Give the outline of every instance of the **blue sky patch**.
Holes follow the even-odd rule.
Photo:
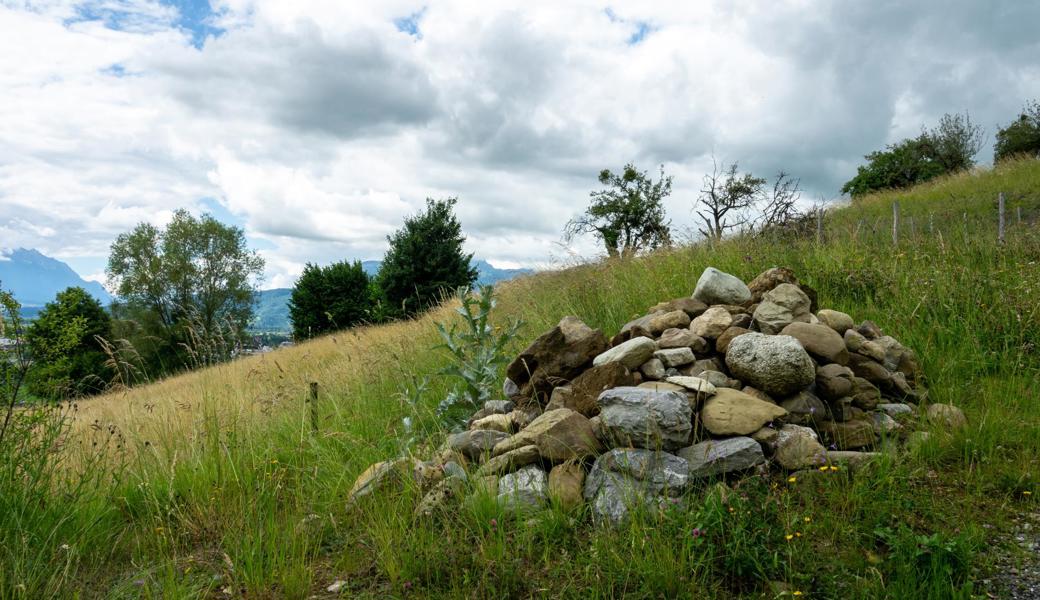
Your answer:
[[[422,39],[422,35],[419,24],[427,9],[424,5],[422,9],[406,17],[394,19],[393,23],[398,30],[414,37],[418,39]]]

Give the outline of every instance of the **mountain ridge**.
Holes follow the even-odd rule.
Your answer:
[[[0,286],[11,292],[19,303],[28,308],[39,307],[54,300],[57,294],[69,287],[81,287],[106,307],[113,301],[112,295],[98,282],[85,280],[67,264],[57,259],[45,255],[34,249],[18,248],[9,250],[0,250]]]

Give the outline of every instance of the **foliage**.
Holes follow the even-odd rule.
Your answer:
[[[720,169],[713,158],[713,171],[704,176],[702,189],[696,204],[701,208],[696,212],[705,225],[698,230],[705,238],[720,240],[726,231],[746,225],[750,222],[749,210],[761,199],[766,179],[755,177],[750,173],[738,174],[738,163],[733,163],[727,168]],[[776,191],[783,191],[787,188],[780,187]],[[787,175],[781,172],[782,178]],[[777,206],[778,210],[783,207]]]
[[[454,213],[457,198],[438,200],[428,198],[425,211],[406,219],[403,227],[388,238],[389,246],[376,279],[383,299],[383,309],[390,316],[413,316],[440,302],[443,296],[457,289],[471,287],[477,276],[477,270],[471,265],[472,255],[463,253],[464,237],[461,226]]]
[[[498,383],[498,366],[509,361],[505,349],[515,337],[522,324],[520,320],[513,321],[504,329],[492,326],[489,319],[496,304],[493,286],[481,286],[477,296],[463,291],[460,295],[461,305],[456,311],[463,319],[461,330],[455,322],[448,328],[442,323],[435,324],[443,342],[442,348],[448,351],[453,363],[441,373],[457,378],[457,384],[438,406],[438,413],[448,425],[459,425],[459,416],[471,414],[492,397]]]
[[[109,282],[121,300],[113,306],[113,312],[120,318],[135,321],[140,334],[133,340],[151,368],[159,372],[167,372],[188,366],[193,361],[190,350],[195,344],[189,329],[196,328],[196,336],[225,331],[233,342],[241,339],[252,316],[255,289],[253,281],[262,274],[264,260],[248,248],[242,228],[224,225],[208,214],[196,218],[185,210],[177,210],[165,230],[143,222],[129,232],[120,235],[112,245],[107,270]]]
[[[982,128],[972,122],[969,114],[959,115],[946,114],[940,120],[938,126],[929,131],[924,131],[917,137],[888,145],[885,150],[872,152],[864,157],[868,164],[858,167],[856,176],[844,184],[841,191],[855,197],[874,191],[907,187],[928,181],[941,175],[969,169],[976,163],[974,159],[981,147],[983,136]]]
[[[1024,155],[1040,159],[1040,101],[1033,100],[1031,104],[1027,103],[1019,117],[1004,127],[998,128],[994,150],[994,163],[999,162],[1020,155]]]
[[[569,241],[579,234],[593,233],[600,239],[610,257],[630,257],[644,250],[651,250],[671,244],[670,221],[666,220],[663,201],[672,191],[672,176],[665,177],[662,164],[658,180],[654,182],[645,171],[639,172],[633,164],[628,163],[619,174],[606,169],[600,172],[598,180],[608,188],[591,192],[592,201],[584,214],[569,221],[565,229],[565,239]]]
[[[111,318],[98,301],[80,287],[70,287],[58,294],[55,300],[47,304],[28,328],[26,338],[34,362],[33,374],[27,381],[29,391],[38,396],[55,399],[98,393],[106,388],[112,374],[106,365],[107,356],[103,350],[102,341],[112,337]],[[78,339],[68,340],[71,327],[79,331]]]
[[[293,334],[296,339],[305,339],[372,320],[373,301],[370,289],[370,279],[363,269],[360,260],[350,263],[343,261],[323,267],[308,263],[294,286],[289,303],[289,313],[293,328]]]

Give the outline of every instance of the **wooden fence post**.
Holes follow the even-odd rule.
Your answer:
[[[310,419],[312,431],[316,434],[318,431],[318,415],[317,411],[318,389],[318,382],[310,382],[309,387],[309,398],[308,402],[310,406]]]
[[[1000,192],[998,196],[998,244],[1004,244],[1005,238],[1005,197],[1003,192]]]
[[[893,201],[893,216],[892,235],[893,245],[898,245],[899,214],[899,205],[898,201]]]
[[[1016,207],[1017,218],[1017,222],[1020,226],[1021,225],[1022,221],[1022,215],[1021,206],[1017,206],[1019,207]]]
[[[822,244],[823,226],[823,208],[819,207],[817,210],[817,222],[816,241],[818,245]]]

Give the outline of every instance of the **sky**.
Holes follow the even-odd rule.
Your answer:
[[[990,162],[995,129],[1014,118],[1028,99],[1040,98],[1040,3],[1021,1],[835,1],[516,2],[292,0],[0,0],[0,248],[27,247],[66,261],[86,278],[103,281],[109,247],[117,235],[144,221],[163,225],[178,207],[210,214],[245,231],[250,244],[267,260],[263,288],[290,286],[307,262],[378,259],[386,250],[386,237],[430,198],[456,196],[468,250],[500,267],[547,267],[600,253],[591,237],[563,244],[564,222],[584,211],[601,168],[621,169],[629,161],[653,174],[661,164],[675,182],[665,207],[678,232],[694,226],[693,205],[713,159],[769,178],[781,169],[800,179],[806,201],[835,200],[865,154],[933,126],[942,114],[967,111],[988,133],[979,161]]]

